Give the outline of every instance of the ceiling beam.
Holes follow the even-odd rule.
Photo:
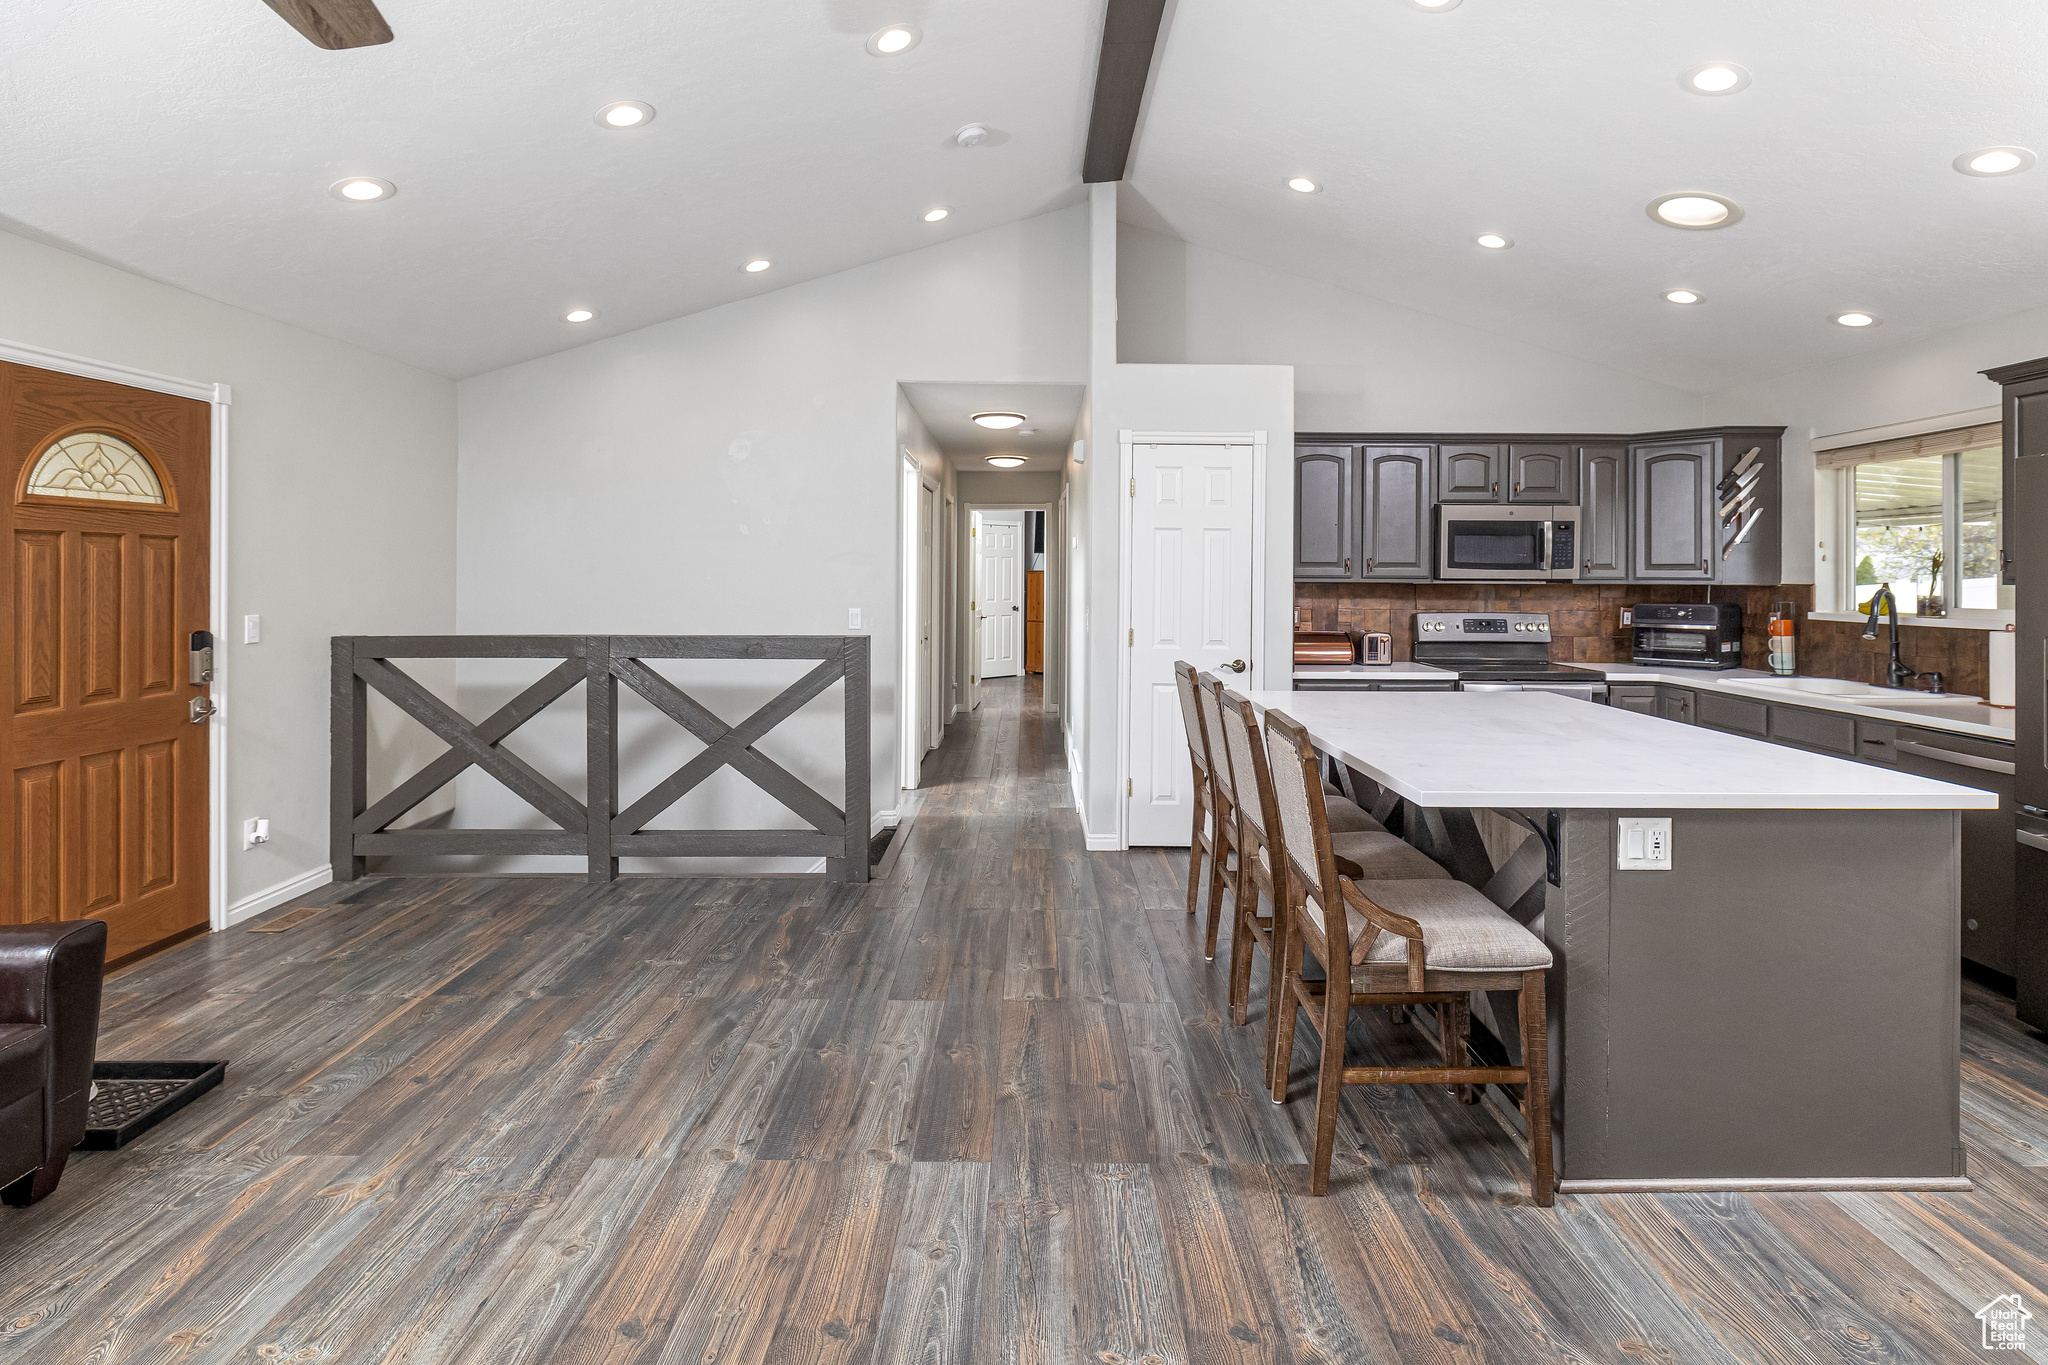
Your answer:
[[[342,50],[390,43],[394,37],[392,31],[372,0],[263,0],[267,5],[317,47],[327,50]]]
[[[1124,176],[1141,109],[1166,0],[1108,0],[1083,169],[1084,183],[1116,182]]]

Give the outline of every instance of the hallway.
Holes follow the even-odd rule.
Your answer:
[[[1183,903],[1184,852],[1087,853],[1074,813],[1058,723],[1030,678],[995,683],[925,762],[926,798],[888,878],[859,887],[798,879],[375,878],[301,898],[321,911],[283,934],[230,931],[188,942],[110,979],[102,1056],[231,1058],[227,1085],[122,1152],[80,1154],[54,1197],[30,1210],[0,1210],[0,1357],[12,1361],[911,1362],[1451,1361],[1952,1361],[1972,1353],[1975,1309],[1998,1293],[2048,1299],[2048,1053],[2000,998],[1966,989],[1964,1106],[1975,1195],[1566,1196],[1549,1212],[1526,1205],[1522,1151],[1490,1106],[1462,1107],[1435,1088],[1347,1088],[1330,1197],[1305,1194],[1313,1034],[1302,1029],[1293,1102],[1273,1107],[1259,1078],[1261,998],[1246,1029],[1227,1023],[1224,950],[1209,964]],[[1353,1048],[1421,1059],[1425,1041],[1375,1017],[1354,1022]]]

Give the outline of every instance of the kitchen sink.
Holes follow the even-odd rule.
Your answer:
[[[1721,680],[1723,685],[1749,687],[1781,693],[1808,693],[1847,697],[1858,697],[1883,691],[1868,684],[1849,680],[1812,677],[1771,677],[1767,678],[1732,678]]]

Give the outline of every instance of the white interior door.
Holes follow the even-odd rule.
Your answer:
[[[1135,491],[1132,495],[1129,775],[1129,844],[1186,846],[1190,833],[1190,765],[1173,664],[1181,659],[1241,690],[1258,685],[1251,674],[1255,520],[1254,453],[1249,445],[1138,445],[1134,450]]]
[[[938,492],[934,486],[921,484],[918,510],[919,582],[923,589],[920,602],[921,697],[922,703],[919,723],[922,749],[927,751],[938,744],[942,735],[938,637],[940,576],[937,572],[937,515]]]
[[[977,547],[977,577],[976,612],[980,625],[981,666],[979,676],[983,679],[1019,676],[1022,668],[1022,624],[1021,515],[1014,512],[981,515]]]

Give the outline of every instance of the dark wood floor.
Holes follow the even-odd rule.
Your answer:
[[[806,879],[633,879],[599,890],[561,879],[378,879],[305,899],[329,908],[282,934],[233,931],[183,945],[112,980],[102,1056],[232,1059],[228,1085],[124,1152],[82,1155],[46,1204],[0,1212],[0,1358],[10,1361],[963,1362],[1957,1361],[1976,1356],[1975,1310],[2000,1293],[2048,1305],[2048,1050],[1996,996],[1968,992],[1963,1085],[1974,1195],[1568,1197],[1541,1211],[1522,1201],[1525,1159],[1499,1118],[1426,1089],[1349,1089],[1331,1196],[1305,1194],[1308,1090],[1280,1109],[1260,1094],[1257,1030],[1228,1026],[1221,962],[1205,964],[1169,857],[1084,851],[1056,732],[1028,683],[1002,685],[927,764],[929,797],[887,882],[842,889]],[[1377,1019],[1358,1024],[1353,1047],[1399,1057],[1425,1046]]]

